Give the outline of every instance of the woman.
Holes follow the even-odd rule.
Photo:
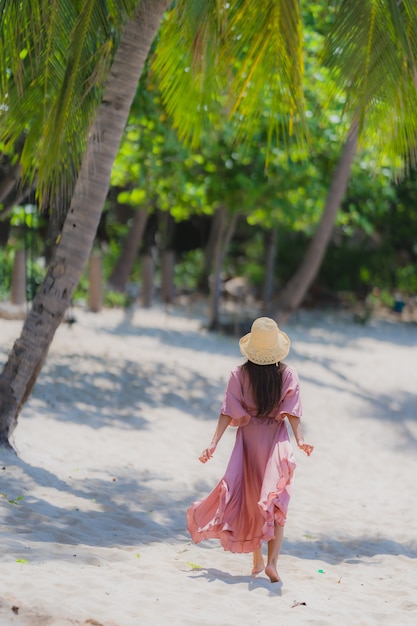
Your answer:
[[[293,474],[296,466],[291,446],[285,418],[289,421],[298,447],[310,456],[314,447],[304,442],[300,418],[302,413],[299,391],[298,376],[295,369],[282,362],[289,352],[290,342],[288,336],[280,330],[274,320],[263,316],[254,321],[250,333],[241,338],[239,344],[242,355],[247,358],[247,362],[231,371],[216,429],[210,444],[199,457],[202,464],[211,458],[222,436],[229,425],[238,427],[235,444],[224,476],[213,490],[205,499],[194,503],[187,511],[188,529],[194,542],[198,543],[203,539],[218,538],[224,549],[233,552],[253,552],[253,576],[264,570],[271,582],[280,582],[277,565],[283,538],[283,532],[291,491]],[[262,553],[262,541],[268,541],[268,554],[266,568]]]

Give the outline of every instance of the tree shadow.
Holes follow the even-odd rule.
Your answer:
[[[370,322],[364,325],[355,323],[352,312],[336,311],[324,309],[313,311],[306,309],[299,309],[288,321],[284,329],[291,334],[295,342],[315,343],[321,340],[331,341],[336,347],[346,347],[361,341],[366,338],[370,338],[400,346],[417,346],[417,323],[404,321],[400,319],[387,320],[376,317],[371,318]],[[219,330],[207,332],[207,316],[187,313],[187,307],[173,306],[166,309],[166,324],[164,328],[157,326],[153,327],[141,326],[140,309],[133,307],[126,309],[124,319],[115,327],[108,327],[106,332],[124,335],[140,335],[160,338],[168,344],[175,345],[183,338],[189,343],[194,335],[198,335],[199,339],[203,341],[204,350],[210,351],[214,345],[216,352],[230,354],[239,354],[236,344],[237,337],[225,330]],[[193,325],[197,324],[197,328],[193,330],[192,326],[184,332],[169,328],[170,320],[188,317]],[[249,331],[252,323],[260,312],[242,321],[241,335]]]
[[[397,442],[395,445],[399,452],[404,453],[408,449],[415,453],[417,448],[417,429],[410,426],[417,421],[417,411],[416,413],[417,399],[416,394],[410,391],[397,392],[394,398],[389,394],[380,394],[375,397],[366,398],[370,410],[366,412],[366,417],[381,421],[389,422],[391,429],[393,426],[397,437]]]
[[[127,470],[119,471],[118,476],[110,475],[93,479],[77,479],[75,474],[64,481],[47,470],[32,465],[6,451],[1,465],[3,495],[1,500],[3,524],[8,527],[7,550],[11,552],[18,550],[27,542],[31,543],[31,561],[45,559],[45,549],[42,544],[56,544],[72,546],[111,548],[116,546],[129,547],[159,542],[188,541],[185,512],[191,500],[182,493],[173,493],[170,488],[161,489],[161,477],[156,474],[136,471],[132,477]],[[45,496],[34,495],[33,485],[45,488]],[[49,554],[47,558],[61,558],[58,552]]]
[[[323,561],[331,565],[344,563],[369,565],[369,558],[382,555],[395,556],[405,556],[411,559],[417,559],[417,542],[411,543],[400,543],[387,537],[381,537],[379,533],[378,536],[367,536],[330,538],[326,535],[316,536],[312,540],[296,541],[284,539],[282,554],[287,554],[302,559]]]
[[[317,357],[314,362],[329,372],[333,375],[335,382],[329,382],[323,383],[319,373],[316,378],[303,373],[302,384],[308,383],[319,390],[325,388],[334,390],[338,395],[359,399],[363,402],[362,414],[364,418],[371,418],[376,420],[389,422],[393,426],[400,440],[398,446],[416,449],[417,445],[416,429],[410,428],[410,422],[417,422],[417,394],[413,391],[396,391],[394,397],[391,392],[383,393],[372,393],[355,375],[355,369],[353,363],[351,378],[340,370],[340,360],[326,357]],[[302,355],[294,350],[294,357],[302,360]]]
[[[160,475],[146,471],[119,470],[117,476],[110,474],[105,477],[83,479],[70,476],[65,481],[43,468],[34,466],[5,451],[0,469],[2,473],[2,509],[3,525],[11,529],[4,534],[8,553],[21,554],[24,546],[30,542],[30,562],[39,562],[45,559],[45,544],[49,544],[48,559],[73,558],[87,554],[93,547],[108,548],[121,547],[127,550],[155,543],[191,543],[186,527],[186,509],[202,490],[201,484],[196,485],[194,494],[173,491],[169,483],[162,487],[164,480]],[[340,535],[334,538],[319,534],[309,539],[284,540],[283,553],[305,560],[318,560],[332,565],[344,563],[368,565],[370,558],[383,555],[417,558],[417,542],[401,543],[379,534],[355,537]],[[226,584],[246,584],[250,590],[262,586],[276,593],[267,579],[244,576],[233,576],[215,569],[193,571],[193,577],[205,577],[208,581],[221,580]],[[36,496],[30,491],[33,485],[45,488],[45,496]],[[220,545],[215,541],[204,541],[199,546],[205,550]]]
[[[225,385],[224,377],[220,376],[213,381],[213,377],[206,377],[193,370],[191,362],[189,367],[181,365],[181,376],[178,376],[177,365],[163,362],[147,362],[139,363],[128,359],[116,358],[109,360],[86,354],[80,365],[80,359],[70,354],[62,355],[52,356],[38,380],[32,397],[37,403],[37,412],[44,411],[58,420],[88,425],[93,428],[99,428],[111,425],[124,429],[146,429],[148,422],[146,415],[148,407],[158,408],[173,407],[184,413],[206,419],[211,415],[217,415]]]
[[[417,559],[417,541],[409,543],[400,543],[387,537],[375,536],[360,536],[356,537],[339,535],[336,539],[323,534],[307,540],[303,538],[298,540],[291,540],[285,537],[281,554],[304,560],[308,560],[324,562],[330,565],[345,563],[361,565],[368,565],[371,558],[379,556],[404,556],[411,559]],[[210,582],[217,578],[224,578],[227,583],[234,584],[236,579],[241,579],[241,582],[248,582],[252,579],[261,581],[261,578],[246,576],[235,577],[228,573],[213,569],[204,571],[206,577],[212,576]],[[216,542],[212,540],[205,540],[198,545],[203,549],[211,549]],[[266,542],[263,546],[264,557],[266,557]],[[201,572],[200,567],[197,572]]]
[[[363,325],[354,323],[350,314],[338,312],[334,313],[324,311],[314,314],[308,311],[301,311],[290,320],[285,330],[294,338],[294,343],[301,342],[308,344],[324,341],[340,348],[352,347],[358,345],[365,339],[374,339],[380,342],[393,344],[398,346],[417,347],[417,326],[415,322],[389,321],[373,318],[369,324]]]
[[[115,476],[99,477],[83,481],[72,475],[65,481],[43,467],[37,467],[4,452],[7,462],[0,471],[5,497],[1,500],[4,520],[10,529],[7,539],[8,550],[19,550],[26,541],[31,543],[31,560],[40,561],[45,558],[44,543],[58,544],[73,549],[81,541],[84,547],[125,547],[169,541],[181,543],[190,542],[185,523],[185,510],[203,489],[197,484],[194,493],[173,492],[169,482],[163,487],[164,476],[135,469],[121,468]],[[205,420],[216,414],[225,384],[221,375],[214,381],[195,372],[191,357],[189,367],[182,366],[181,376],[176,376],[176,365],[165,362],[140,363],[124,358],[107,359],[86,355],[82,363],[71,354],[51,355],[37,383],[33,396],[37,408],[60,420],[84,424],[97,429],[109,425],[134,430],[147,428],[146,408],[174,406],[180,411]],[[417,559],[417,546],[370,535],[357,538],[345,537],[333,539],[323,536],[311,541],[285,541],[283,552],[301,559],[321,560],[330,564],[340,563],[367,564],[366,559],[378,555],[400,555]],[[338,369],[338,359],[318,358],[316,362],[332,371],[337,381],[329,386],[341,393],[358,395],[369,408],[364,417],[394,421],[404,443],[416,448],[417,442],[407,422],[416,420],[415,395],[410,392],[397,393],[394,402],[389,394],[372,394],[356,380],[352,369],[352,380]],[[239,356],[235,340],[209,334],[196,335],[167,329],[134,327],[128,332],[159,338],[162,345],[187,347],[191,350]],[[263,584],[263,580],[243,576],[232,579],[221,570],[209,569],[200,574],[210,580],[221,579],[227,584]],[[301,330],[296,337],[301,341],[317,342],[316,330]],[[30,490],[34,484],[45,488],[45,495],[35,497]],[[348,345],[352,338],[340,332],[339,346]],[[110,333],[124,335],[128,333],[122,324],[119,329],[103,329]],[[359,329],[355,334],[355,341],[367,335],[368,329]],[[323,381],[310,377],[307,381],[319,389]],[[63,555],[55,548],[48,558],[60,559]],[[417,338],[409,339],[401,345],[415,346]],[[295,350],[295,358],[302,359],[303,355]]]
[[[130,337],[135,336],[157,339],[162,346],[178,347],[182,349],[189,349],[210,354],[240,357],[237,338],[223,332],[216,332],[208,331],[204,325],[204,321],[190,316],[190,324],[182,330],[170,327],[170,318],[180,317],[184,319],[184,311],[167,313],[165,327],[158,323],[154,325],[141,325],[139,315],[135,320],[134,316],[138,309],[126,310],[125,316],[117,326],[101,326],[101,330],[111,335]]]

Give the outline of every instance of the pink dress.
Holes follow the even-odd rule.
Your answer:
[[[242,367],[238,366],[231,373],[221,409],[222,413],[232,418],[230,424],[238,427],[235,444],[224,476],[210,494],[204,499],[194,503],[187,511],[187,526],[193,541],[197,543],[204,539],[218,538],[224,549],[235,553],[252,552],[260,547],[263,541],[268,541],[274,537],[274,522],[284,526],[291,492],[293,474],[296,466],[285,420],[285,413],[301,417],[301,407],[298,375],[294,368],[286,365],[283,374],[281,401],[271,415],[264,418],[256,418],[256,410],[248,379]]]

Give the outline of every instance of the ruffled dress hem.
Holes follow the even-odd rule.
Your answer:
[[[234,530],[233,525],[224,519],[226,509],[229,498],[229,489],[225,479],[221,480],[209,497],[218,499],[218,507],[216,513],[205,526],[201,526],[196,518],[200,507],[201,502],[194,502],[187,511],[187,527],[194,543],[198,543],[204,540],[215,539],[219,540],[224,550],[234,553],[249,553],[260,548],[263,541],[269,541],[274,538],[276,522],[280,527],[285,525],[288,506],[290,495],[288,490],[296,466],[294,462],[287,461],[283,465],[286,469],[281,477],[275,490],[267,494],[258,504],[259,508],[264,520],[261,535],[243,540],[234,537]]]

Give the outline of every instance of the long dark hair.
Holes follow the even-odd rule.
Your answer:
[[[244,370],[249,377],[253,395],[257,408],[257,417],[263,417],[269,415],[278,404],[281,397],[282,389],[282,374],[284,367],[281,363],[269,365],[258,365],[248,360],[243,366]]]

